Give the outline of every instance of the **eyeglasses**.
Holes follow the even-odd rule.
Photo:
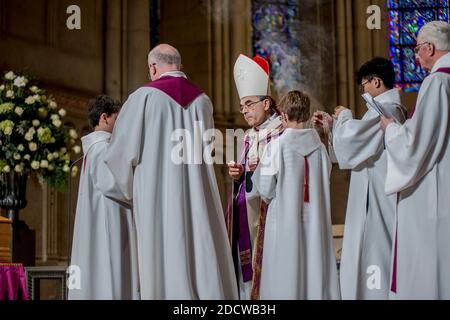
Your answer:
[[[245,108],[246,109],[252,111],[254,110],[257,103],[262,102],[268,98],[263,98],[263,99],[256,101],[244,104],[245,105],[240,105],[240,113],[244,113]]]
[[[430,44],[430,42],[422,42],[424,43],[417,44],[415,48],[414,49],[415,54],[418,54],[419,51],[421,46],[425,45],[426,44]]]
[[[363,94],[365,91],[365,85],[371,82],[373,79],[369,80],[367,80],[363,81],[360,85],[360,90]]]

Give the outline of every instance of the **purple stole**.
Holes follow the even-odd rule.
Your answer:
[[[233,253],[235,268],[241,268],[243,282],[253,281],[252,288],[251,299],[255,300],[259,298],[260,280],[263,255],[263,251],[265,224],[268,206],[265,202],[261,201],[259,213],[259,225],[255,242],[255,257],[252,257],[252,250],[250,233],[248,223],[248,219],[246,201],[246,190],[248,187],[251,191],[252,185],[248,186],[247,176],[248,172],[244,172],[242,182],[233,182],[227,207],[226,217],[226,223],[229,239]],[[245,137],[243,149],[241,154],[244,161],[243,165],[246,169],[247,155],[251,146],[249,135]],[[239,251],[239,256],[240,266],[235,255],[235,251]],[[270,134],[266,139],[267,145],[273,137]],[[283,134],[282,130],[278,133]],[[236,270],[236,275],[238,274],[238,270]]]
[[[199,96],[204,92],[184,77],[164,76],[156,80],[151,82],[145,85],[145,87],[155,88],[163,92],[177,102],[181,107],[186,108]]]
[[[396,221],[396,229],[394,247],[394,255],[393,264],[392,268],[393,268],[391,283],[391,291],[395,293],[397,292],[397,235],[398,221]],[[450,67],[443,67],[445,68],[440,68],[434,72],[440,72],[445,73],[450,75]],[[412,118],[413,114],[414,114],[416,105],[414,105],[408,118]],[[399,193],[397,193],[397,204],[398,206],[399,197]]]
[[[251,238],[248,223],[246,200],[246,173],[244,170],[242,181],[239,186],[233,181],[229,199],[231,199],[227,205],[226,222],[229,240],[232,247],[237,244],[239,251],[239,257],[243,279],[244,283],[251,280],[253,276]],[[243,165],[246,169],[247,155],[251,145],[249,135],[245,139],[242,154],[244,161]],[[235,199],[235,192],[237,192],[237,195]],[[238,190],[234,190],[237,186]],[[235,211],[236,215],[233,214]]]

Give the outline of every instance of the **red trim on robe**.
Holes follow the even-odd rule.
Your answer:
[[[396,227],[395,232],[394,253],[393,264],[392,268],[393,268],[392,274],[391,285],[391,290],[392,292],[397,293],[397,250],[398,230],[398,211],[396,213]],[[396,210],[398,210],[399,195],[397,192],[396,197],[397,197],[396,202]]]
[[[310,199],[309,190],[309,166],[308,161],[306,155],[304,158],[305,161],[304,166],[305,164],[304,175],[304,202],[309,203]]]
[[[86,154],[84,158],[83,165],[83,172],[84,174],[86,169],[87,155],[89,154]]]

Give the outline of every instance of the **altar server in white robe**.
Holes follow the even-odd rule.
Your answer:
[[[307,95],[299,91],[291,91],[281,99],[280,108],[286,129],[282,135],[269,143],[259,164],[252,178],[256,191],[269,205],[264,230],[260,292],[260,299],[340,299],[339,285],[331,222],[329,181],[331,165],[326,149],[315,129],[307,129],[303,126],[310,117],[310,101]]]
[[[389,299],[391,259],[393,241],[396,200],[395,195],[387,196],[384,191],[384,186],[386,171],[386,154],[384,148],[384,134],[379,125],[380,115],[367,104],[368,109],[361,120],[353,119],[352,111],[341,106],[336,110],[332,126],[332,150],[341,169],[351,169],[351,174],[340,268],[340,274],[341,294],[343,299]],[[393,88],[395,79],[395,73],[391,61],[377,57],[363,64],[357,73],[357,81],[360,85],[362,92],[370,94],[386,113],[393,115],[400,124],[406,120],[406,109],[402,106],[399,91]]]
[[[385,130],[385,140],[387,156],[387,173],[385,187],[386,194],[398,197],[396,222],[397,228],[394,249],[391,291],[393,299],[450,299],[450,163],[450,128],[449,124],[450,96],[450,24],[443,22],[434,21],[427,24],[421,29],[417,38],[416,55],[422,67],[430,72],[421,85],[414,114],[402,125],[395,123],[392,119],[382,118],[380,123]]]
[[[100,96],[90,104],[88,120],[95,131],[81,138],[84,156],[81,172],[75,221],[71,260],[71,280],[69,286],[68,298],[73,300],[104,299],[139,299],[138,285],[137,260],[135,233],[130,206],[124,203],[120,204],[104,196],[101,190],[114,190],[116,186],[112,176],[105,164],[104,159],[116,118],[122,104],[106,96]]]
[[[168,44],[160,44],[149,53],[148,60],[150,75],[153,81],[131,94],[124,105],[116,123],[105,161],[111,171],[122,194],[112,196],[133,202],[137,233],[141,299],[237,299],[237,291],[230,247],[227,238],[223,211],[211,157],[211,141],[205,138],[207,130],[214,128],[212,103],[204,92],[189,81],[181,69],[181,58],[178,50]]]

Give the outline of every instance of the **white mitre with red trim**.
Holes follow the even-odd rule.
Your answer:
[[[270,96],[270,79],[269,62],[265,59],[259,56],[256,56],[252,59],[242,54],[241,53],[236,62],[234,68],[234,78],[239,96],[240,99],[250,96]]]

